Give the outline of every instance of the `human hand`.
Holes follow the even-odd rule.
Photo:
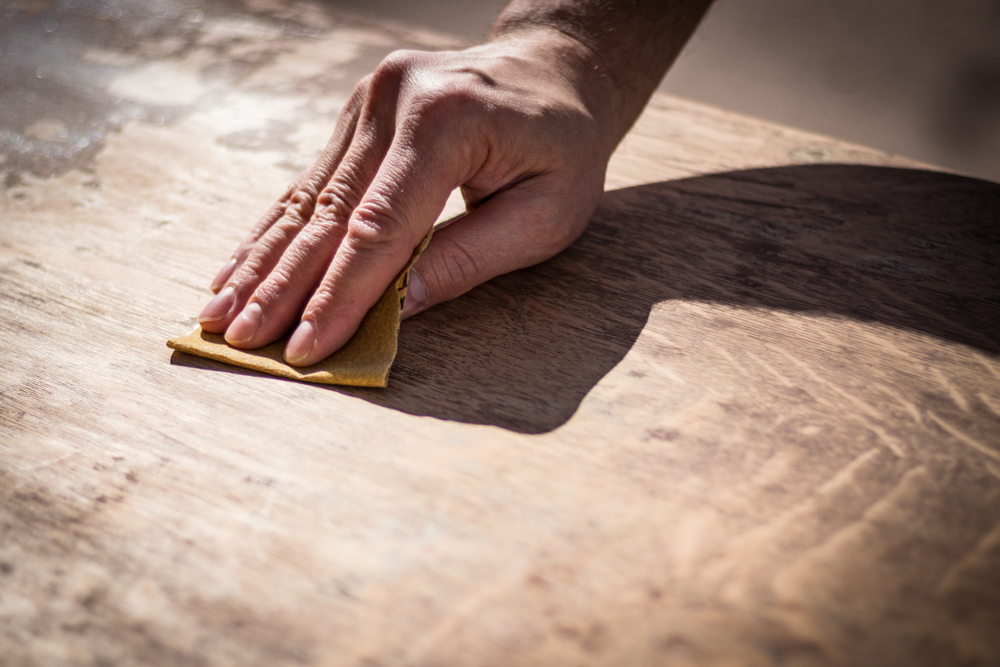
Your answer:
[[[468,213],[437,232],[412,271],[403,317],[458,296],[492,277],[540,262],[561,251],[581,233],[601,195],[607,161],[623,130],[605,115],[575,64],[583,61],[579,43],[553,30],[516,35],[460,52],[392,54],[355,89],[325,150],[312,168],[305,172],[257,225],[211,284],[216,295],[199,316],[204,330],[225,334],[227,342],[238,348],[256,348],[274,341],[296,326],[283,355],[288,363],[298,366],[314,365],[346,343],[440,214],[451,191],[460,186]]]

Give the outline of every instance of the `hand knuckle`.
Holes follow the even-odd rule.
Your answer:
[[[407,50],[399,50],[391,53],[383,59],[371,76],[369,83],[369,90],[376,90],[387,84],[396,85],[409,72],[419,56],[419,52]]]
[[[298,189],[290,195],[285,211],[284,219],[293,218],[297,220],[299,224],[303,224],[308,221],[314,211],[316,199],[315,195],[302,189]]]
[[[261,270],[261,264],[253,252],[247,259],[234,273],[228,282],[238,293],[242,293],[246,290],[260,283],[264,276]]]
[[[275,268],[257,288],[254,293],[255,299],[265,307],[270,304],[279,299],[287,292],[292,282],[289,276],[279,268]]]
[[[405,228],[403,222],[389,213],[361,204],[349,220],[347,233],[348,241],[352,249],[363,252],[383,252],[399,243],[405,236]]]
[[[314,218],[339,226],[345,224],[356,206],[361,196],[359,188],[338,180],[329,184],[318,196]]]
[[[330,290],[328,285],[324,284],[319,287],[310,297],[303,310],[303,317],[315,320],[322,320],[334,314],[343,305]]]

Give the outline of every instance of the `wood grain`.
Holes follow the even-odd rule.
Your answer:
[[[673,98],[656,97],[612,161],[607,193],[587,232],[571,249],[544,265],[506,276],[404,323],[389,390],[335,389],[294,383],[171,352],[162,341],[188,329],[209,295],[206,284],[255,219],[322,144],[353,80],[394,48],[447,48],[448,38],[361,23],[314,4],[182,5],[202,17],[124,13],[117,22],[64,10],[57,20],[87,38],[70,66],[79,88],[38,88],[36,100],[55,100],[38,113],[76,133],[73,109],[101,119],[132,104],[118,126],[70,157],[58,157],[38,127],[7,119],[0,215],[0,652],[3,665],[987,665],[1000,663],[1000,230],[1000,186]],[[0,31],[43,25],[55,5],[40,4]],[[140,86],[150,71],[177,83],[169,93]],[[49,156],[14,156],[15,134]],[[88,85],[94,107],[70,94]]]

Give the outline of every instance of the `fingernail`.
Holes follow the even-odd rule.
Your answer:
[[[237,262],[235,257],[228,262],[212,281],[210,288],[212,292],[218,292],[229,278],[236,266]]]
[[[199,322],[214,322],[225,318],[232,309],[235,302],[235,289],[231,286],[225,288],[212,299],[205,307],[199,316]]]
[[[296,329],[285,348],[284,357],[287,363],[294,365],[304,365],[310,354],[316,342],[316,331],[315,326],[312,321],[304,320]]]
[[[425,309],[428,299],[428,291],[425,283],[421,276],[415,269],[411,268],[409,274],[408,284],[403,307],[401,314],[401,319],[405,319],[420,312]]]
[[[236,345],[244,343],[252,339],[261,327],[263,321],[262,314],[262,309],[259,303],[254,302],[247,305],[242,312],[230,325],[225,335],[225,339],[229,344]]]

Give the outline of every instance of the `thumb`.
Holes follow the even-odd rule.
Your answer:
[[[571,244],[582,232],[600,198],[601,187],[559,187],[544,175],[530,179],[497,194],[464,216],[436,232],[422,255],[411,269],[408,289],[401,317],[405,319],[434,305],[457,297],[496,276],[533,265],[550,258]]]

